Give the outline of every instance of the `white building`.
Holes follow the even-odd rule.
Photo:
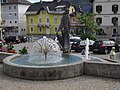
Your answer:
[[[108,35],[118,34],[116,33],[120,34],[120,0],[94,0],[93,5],[93,11],[96,15],[96,21],[99,25],[100,32],[98,33],[99,35],[104,33],[102,32],[104,32]]]
[[[25,13],[28,8],[31,4],[31,3],[26,0],[2,0],[2,20],[4,20],[7,22],[4,24],[5,36],[14,35],[26,35],[26,17]]]

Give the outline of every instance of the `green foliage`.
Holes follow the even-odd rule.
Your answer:
[[[79,27],[80,30],[79,35],[82,36],[80,37],[84,39],[89,38],[89,39],[94,37],[95,40],[95,34],[94,34],[96,31],[98,27],[95,21],[95,14],[91,13],[82,13],[84,14],[79,14],[77,17],[79,24],[82,24],[83,26],[84,27]]]
[[[25,47],[23,47],[22,50],[19,50],[19,54],[24,55],[24,54],[28,54],[27,48]]]
[[[1,25],[5,24],[7,22],[4,20],[2,20]]]
[[[0,49],[3,45],[2,42],[0,42]]]
[[[14,47],[12,43],[8,43],[7,46],[8,50],[12,50]]]

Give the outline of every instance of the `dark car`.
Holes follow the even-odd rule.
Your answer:
[[[110,51],[112,50],[112,47],[115,47],[115,51],[119,51],[119,47],[120,48],[118,44],[115,42],[111,40],[97,40],[99,41],[95,41],[95,43],[93,45],[93,53],[103,53],[107,54],[111,52]]]
[[[5,37],[4,41],[5,39],[6,43],[10,43],[10,42],[18,44],[20,43],[20,40],[18,36],[7,36],[9,37]]]
[[[19,36],[20,42],[23,43],[27,42],[27,36]]]
[[[116,40],[119,36],[120,38],[120,35],[119,34],[115,34],[114,36],[114,33],[110,38],[109,40],[117,41]]]
[[[85,49],[86,44],[86,40],[83,40],[76,43],[73,43],[71,47],[71,50],[80,51],[80,52]],[[89,40],[89,50],[91,51],[92,50],[92,46],[94,43],[94,41],[93,40]]]
[[[77,49],[79,46],[81,40],[77,39],[78,40],[74,40],[72,41],[71,50],[79,51]]]

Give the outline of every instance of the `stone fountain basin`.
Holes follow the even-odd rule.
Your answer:
[[[100,61],[90,60],[89,61],[84,59],[81,61],[80,61],[73,63],[60,65],[50,66],[44,66],[46,67],[40,66],[35,66],[19,65],[11,62],[11,60],[17,57],[19,57],[22,55],[16,54],[16,55],[10,56],[4,59],[3,62],[3,70],[4,74],[14,77],[19,78],[25,79],[38,80],[50,80],[63,79],[75,77],[82,75],[82,74],[96,76],[106,77],[113,78],[120,78],[120,63],[118,63],[108,62],[103,60],[99,62]]]
[[[83,74],[83,61],[80,60],[80,61],[73,63],[60,65],[50,66],[36,66],[22,65],[16,64],[11,62],[11,60],[17,57],[19,57],[22,55],[17,54],[16,55],[10,56],[4,59],[3,62],[4,62],[3,65],[3,72],[8,75],[11,76],[19,78],[27,79],[38,80],[47,80],[62,79],[74,77],[79,76],[82,74]]]

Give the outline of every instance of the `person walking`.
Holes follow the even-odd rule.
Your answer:
[[[116,60],[115,59],[116,55],[115,51],[115,47],[112,47],[112,50],[110,52],[110,59]]]

